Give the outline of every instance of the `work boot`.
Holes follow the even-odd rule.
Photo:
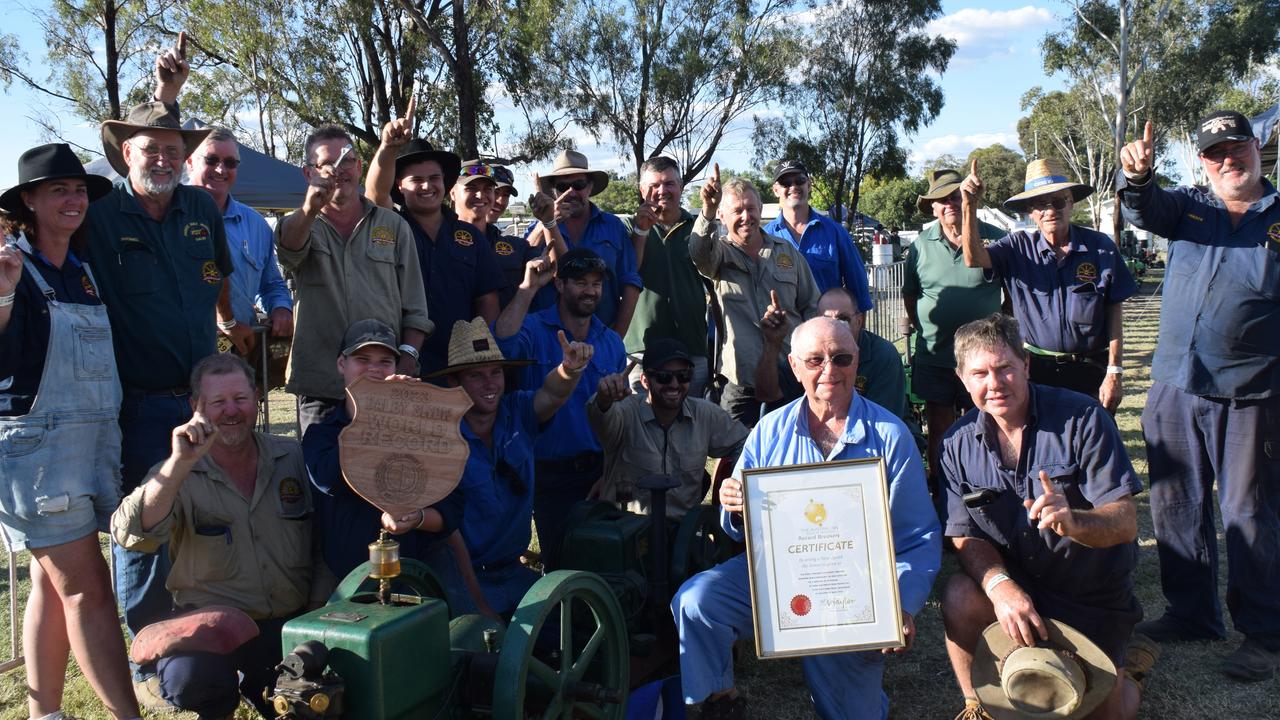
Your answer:
[[[1134,629],[1134,633],[1143,635],[1159,643],[1191,641],[1216,640],[1225,639],[1220,636],[1191,630],[1182,622],[1166,613],[1157,619],[1139,623]]]
[[[1152,669],[1161,655],[1161,648],[1159,644],[1146,635],[1136,634],[1132,636],[1126,651],[1123,669],[1138,686],[1140,690],[1144,690]]]
[[[954,720],[995,720],[983,707],[977,698],[965,698],[965,706],[955,718]]]
[[[142,681],[133,683],[135,695],[142,709],[159,714],[170,714],[178,712],[178,708],[167,701],[160,692],[160,680],[158,675],[151,675]]]
[[[1230,677],[1245,682],[1257,682],[1271,679],[1280,663],[1280,651],[1269,650],[1256,640],[1246,638],[1237,649],[1225,657],[1221,665],[1222,671]]]

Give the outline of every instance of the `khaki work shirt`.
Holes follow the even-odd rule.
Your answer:
[[[601,498],[610,501],[629,496],[628,510],[648,514],[650,504],[649,491],[635,488],[635,482],[646,475],[669,474],[678,477],[680,486],[667,492],[667,518],[679,518],[703,501],[703,475],[707,457],[723,458],[737,455],[748,434],[748,429],[716,404],[702,399],[686,398],[680,412],[670,427],[664,428],[660,425],[646,396],[635,394],[611,405],[607,411],[598,410],[594,394],[587,405],[589,422],[606,452]]]
[[[255,619],[287,617],[311,602],[323,602],[332,583],[321,556],[311,520],[313,506],[301,445],[295,440],[254,432],[259,452],[257,482],[251,499],[246,498],[208,455],[198,461],[181,485],[169,515],[147,532],[141,526],[144,484],[127,496],[113,515],[111,525],[113,540],[125,549],[152,553],[168,541],[173,565],[166,583],[176,607],[183,608],[221,604],[239,608]],[[149,477],[157,472],[162,462],[151,469]]]
[[[336,399],[344,398],[344,383],[335,365],[344,332],[352,322],[372,318],[385,322],[400,336],[406,327],[429,334],[435,327],[428,317],[425,289],[413,234],[405,220],[392,210],[381,208],[362,198],[365,213],[349,240],[341,236],[322,214],[317,217],[301,250],[291,251],[279,245],[282,229],[294,212],[276,224],[277,251],[281,266],[295,278],[295,334],[289,359],[286,389],[293,394]]]
[[[757,260],[725,236],[719,235],[717,224],[699,214],[689,240],[690,257],[700,273],[711,280],[721,305],[724,331],[719,333],[721,350],[717,370],[736,385],[751,387],[763,347],[763,338],[760,322],[771,302],[770,291],[776,291],[781,305],[789,314],[793,326],[816,315],[820,293],[804,256],[786,240],[762,232],[763,243]],[[789,342],[784,341],[783,353],[789,352]]]

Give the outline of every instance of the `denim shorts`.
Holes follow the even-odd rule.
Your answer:
[[[108,532],[110,519],[120,500],[120,428],[114,416],[105,416],[101,413],[63,414],[42,419],[27,417],[15,420],[0,420],[0,525],[6,544],[11,551],[51,547],[67,543],[97,532]]]

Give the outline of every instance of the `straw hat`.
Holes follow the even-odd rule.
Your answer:
[[[24,152],[18,162],[18,183],[0,195],[0,211],[17,212],[21,205],[21,193],[31,189],[43,182],[64,179],[79,179],[86,183],[89,201],[93,201],[108,193],[112,187],[111,181],[104,177],[87,173],[79,160],[69,146],[63,143],[52,143],[35,147]]]
[[[184,129],[177,116],[169,111],[163,102],[153,101],[134,106],[124,121],[110,120],[101,123],[101,136],[105,155],[113,169],[122,176],[129,177],[129,168],[123,157],[121,146],[123,142],[139,132],[146,130],[161,130],[180,132],[185,145],[184,161],[196,150],[213,128],[195,129]]]
[[[1086,184],[1071,181],[1067,167],[1064,162],[1056,158],[1046,158],[1032,161],[1027,167],[1025,174],[1024,191],[1006,200],[1004,206],[1012,212],[1026,212],[1027,202],[1036,197],[1053,193],[1065,189],[1071,189],[1073,201],[1078,202],[1094,193],[1094,188]]]
[[[504,357],[487,325],[482,317],[476,317],[471,321],[457,320],[452,329],[448,350],[448,367],[425,376],[431,378],[448,375],[470,368],[491,365],[500,365],[506,367],[522,367],[532,364],[533,360],[508,360]]]
[[[552,172],[540,175],[540,190],[553,196],[554,178],[567,175],[586,174],[593,184],[591,196],[595,196],[604,190],[609,183],[609,174],[600,170],[589,170],[586,155],[571,149],[565,149],[556,157]]]
[[[933,215],[931,203],[938,200],[943,200],[960,188],[964,178],[958,171],[950,169],[932,170],[928,175],[929,185],[928,192],[917,197],[917,207],[922,215],[929,216]]]
[[[1090,713],[1109,695],[1117,681],[1117,672],[1114,664],[1104,651],[1077,630],[1062,622],[1045,618],[1050,640],[1033,647],[1018,647],[997,622],[985,629],[973,660],[971,680],[983,708],[997,720],[1074,720]]]

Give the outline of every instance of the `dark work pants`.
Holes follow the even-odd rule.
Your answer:
[[[189,421],[192,415],[188,394],[146,394],[126,391],[120,414],[122,462],[122,494],[128,494],[143,482],[149,469],[170,455],[172,429]],[[117,599],[131,637],[149,624],[168,618],[173,599],[165,586],[170,566],[167,543],[154,553],[145,553],[126,550],[113,543],[114,580]],[[141,671],[131,663],[136,680],[150,672]]]
[[[536,475],[534,487],[534,521],[539,541],[539,550],[545,571],[557,570],[565,534],[568,517],[574,505],[585,499],[590,489],[601,477],[603,470],[603,456],[599,454],[584,454],[576,461],[540,461],[536,463]]]
[[[1168,602],[1167,615],[1182,624],[1188,633],[1216,637],[1226,636],[1217,592],[1217,552],[1212,500],[1215,480],[1225,533],[1228,565],[1227,605],[1237,630],[1271,648],[1280,650],[1280,397],[1253,401],[1206,399],[1156,381],[1149,393],[1142,419],[1149,464],[1151,509],[1160,562],[1162,589]]]
[[[1031,353],[1030,379],[1034,382],[1075,391],[1097,399],[1101,385],[1105,377],[1105,366],[1090,362],[1080,361],[1059,362],[1056,358]],[[1106,359],[1104,354],[1102,361],[1104,364]]]
[[[727,383],[721,395],[720,406],[732,417],[748,428],[753,428],[761,418],[761,402],[757,399],[753,388]],[[779,366],[779,385],[784,397],[764,407],[764,411],[769,412],[783,406],[799,397],[803,394],[803,388],[796,380],[789,366]]]
[[[181,653],[162,658],[156,663],[162,697],[181,709],[198,713],[201,718],[223,718],[231,715],[239,704],[241,695],[250,701],[264,717],[271,718],[276,715],[273,709],[263,698],[263,690],[274,686],[275,667],[282,660],[281,645],[282,628],[288,618],[257,620],[260,634],[229,654],[202,652]],[[237,672],[243,673],[243,680],[238,679]]]

